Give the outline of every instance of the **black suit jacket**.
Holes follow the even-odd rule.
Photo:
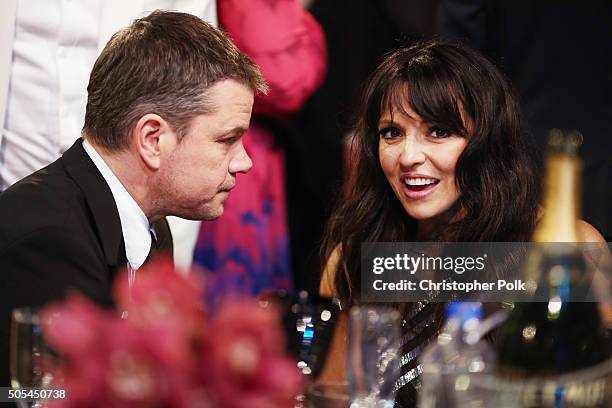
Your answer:
[[[125,248],[118,211],[110,189],[82,146],[82,140],[78,140],[60,159],[22,180],[0,194],[0,272],[2,276],[0,290],[0,386],[9,386],[9,342],[11,310],[16,307],[31,306],[37,307],[62,298],[71,290],[77,290],[100,305],[111,307],[114,303],[111,292],[113,280],[117,270],[126,266]]]
[[[568,0],[442,0],[440,18],[440,28],[443,35],[462,40],[488,54],[502,69],[513,82],[519,93],[529,130],[542,149],[545,145],[548,132],[553,127],[580,130],[584,136],[582,151],[585,164],[583,188],[583,216],[608,237],[612,237],[612,143],[609,136],[612,123],[612,55],[609,48],[612,41],[612,3],[608,0],[591,0],[584,2]]]

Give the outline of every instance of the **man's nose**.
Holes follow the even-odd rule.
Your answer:
[[[233,174],[238,173],[246,173],[253,167],[253,163],[242,143],[240,143],[240,147],[230,162],[229,168],[229,172]]]

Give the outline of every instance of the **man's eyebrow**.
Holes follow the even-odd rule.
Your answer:
[[[227,130],[222,132],[218,137],[219,139],[223,139],[228,137],[229,136],[241,136],[245,134],[248,130],[249,129],[241,126],[237,127],[231,128]]]

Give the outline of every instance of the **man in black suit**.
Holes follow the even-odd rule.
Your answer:
[[[137,279],[137,270],[149,255],[150,249],[164,240],[164,216],[175,215],[183,218],[211,220],[222,215],[224,201],[236,182],[237,173],[246,173],[253,165],[243,146],[241,138],[248,128],[255,92],[266,92],[266,84],[256,65],[233,45],[226,35],[191,14],[155,12],[113,36],[94,65],[90,78],[83,136],[57,161],[17,183],[0,195],[0,270],[3,278],[0,287],[0,385],[9,385],[9,328],[11,310],[16,307],[39,306],[64,297],[70,291],[80,292],[99,304],[113,307],[111,289],[117,270],[127,268],[125,279]],[[156,222],[162,221],[162,231],[150,228]]]
[[[612,5],[609,0],[593,0],[586,2],[566,0],[442,0],[440,14],[440,32],[445,36],[463,41],[485,52],[501,67],[517,88],[530,132],[542,150],[550,128],[576,129],[582,132],[584,140],[581,152],[584,159],[583,188],[583,217],[601,231],[608,240],[612,239],[612,144],[609,137],[612,124],[612,54],[609,47],[612,42]]]

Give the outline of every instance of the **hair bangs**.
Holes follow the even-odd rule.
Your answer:
[[[424,121],[433,125],[449,129],[453,132],[465,137],[468,135],[468,120],[472,119],[469,112],[462,111],[465,107],[465,91],[456,83],[461,83],[460,79],[454,77],[439,64],[434,65],[433,59],[418,55],[412,57],[407,69],[380,84],[380,102],[377,112],[372,112],[371,120],[378,120],[384,112],[390,112],[392,117],[395,112],[405,115],[409,115],[405,107],[410,106]]]
[[[439,63],[435,63],[430,59],[424,61],[416,57],[408,69],[407,76],[408,88],[408,99],[413,109],[425,122],[448,129],[464,137],[468,135],[468,124],[469,112],[461,113],[465,105],[465,92],[457,84],[462,82],[454,77]]]
[[[404,115],[409,115],[405,108],[406,104],[410,104],[410,96],[407,91],[406,82],[400,79],[396,79],[395,81],[389,83],[387,87],[383,91],[380,103],[378,118],[379,119],[383,116],[384,112],[390,112],[391,119],[395,113],[398,112]]]

